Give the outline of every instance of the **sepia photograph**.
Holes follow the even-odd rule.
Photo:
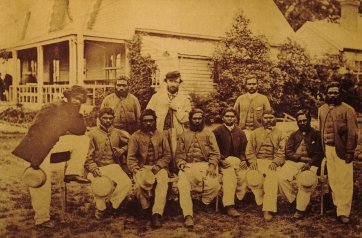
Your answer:
[[[362,0],[0,0],[0,159],[0,238],[130,237],[162,238],[261,237],[289,238],[320,237],[362,238]]]

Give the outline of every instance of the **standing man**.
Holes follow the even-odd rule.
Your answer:
[[[88,183],[90,181],[80,176],[84,170],[84,166],[89,146],[89,138],[85,136],[86,126],[83,117],[79,112],[81,104],[86,102],[86,97],[87,93],[86,89],[77,85],[75,85],[64,91],[65,100],[60,102],[51,103],[43,106],[36,116],[27,133],[18,146],[14,149],[13,154],[29,162],[34,169],[42,169],[45,173],[47,178],[45,184],[38,188],[29,188],[33,208],[35,211],[35,224],[40,227],[53,228],[54,224],[50,219],[51,185],[50,158],[53,153],[70,151],[71,155],[64,180],[67,182],[74,181],[81,183]]]
[[[296,211],[293,217],[296,219],[300,219],[304,217],[306,209],[310,201],[311,194],[313,189],[317,184],[313,184],[308,188],[306,188],[300,184],[298,184],[298,190],[294,191],[292,184],[295,178],[301,175],[303,171],[311,171],[315,174],[309,173],[303,173],[310,176],[310,178],[304,178],[317,183],[316,176],[317,171],[320,166],[324,156],[320,137],[320,133],[311,127],[311,118],[310,114],[307,110],[303,109],[298,111],[296,117],[299,130],[291,133],[285,145],[286,162],[279,171],[278,177],[280,190],[286,197],[291,204],[296,200]]]
[[[90,146],[85,164],[86,171],[89,172],[88,177],[92,181],[97,177],[106,176],[114,182],[116,186],[113,192],[109,197],[103,198],[95,197],[96,209],[95,216],[98,220],[106,216],[108,211],[117,210],[119,206],[131,189],[132,184],[130,179],[120,166],[120,161],[125,161],[120,158],[127,152],[128,146],[129,133],[115,128],[113,127],[114,113],[111,108],[102,108],[99,113],[100,125],[89,132],[90,142]],[[107,208],[106,200],[110,201]]]
[[[248,141],[246,152],[246,157],[250,164],[250,170],[256,170],[265,176],[264,182],[258,188],[250,187],[255,196],[255,198],[257,205],[263,204],[262,208],[265,221],[270,221],[272,218],[271,212],[277,212],[277,199],[278,187],[277,168],[284,164],[285,157],[284,153],[285,143],[284,137],[281,131],[275,127],[275,118],[273,110],[265,110],[262,115],[262,123],[263,127],[258,128],[252,132]],[[249,180],[249,171],[247,175],[247,180]]]
[[[138,130],[139,126],[138,122],[140,114],[141,107],[139,101],[133,94],[129,93],[128,78],[124,76],[120,76],[116,81],[115,86],[115,92],[105,97],[101,105],[101,109],[105,107],[109,107],[113,109],[115,116],[114,122],[114,126],[118,129],[125,130],[131,134]]]
[[[234,207],[235,203],[234,196],[239,202],[243,199],[247,190],[247,186],[245,180],[245,176],[248,168],[246,160],[245,151],[247,143],[247,139],[245,134],[239,127],[235,126],[237,119],[237,115],[235,110],[231,108],[226,108],[223,112],[222,116],[223,124],[218,127],[213,131],[215,135],[221,154],[221,159],[220,163],[223,176],[223,204],[228,215],[232,217],[237,217],[241,215]]]
[[[321,132],[322,144],[327,161],[328,179],[332,192],[333,202],[337,209],[337,216],[340,222],[345,223],[349,223],[349,217],[352,203],[353,185],[353,160],[358,138],[357,133],[358,133],[357,120],[355,110],[349,105],[341,101],[340,92],[340,84],[337,82],[330,82],[327,86],[326,104],[322,105],[319,109],[318,116]]]
[[[217,195],[220,188],[218,177],[217,168],[220,158],[220,154],[215,135],[210,131],[204,128],[204,114],[202,110],[198,109],[193,109],[189,114],[189,121],[190,129],[187,129],[179,136],[176,153],[176,162],[179,169],[180,169],[179,174],[178,186],[180,197],[180,204],[185,220],[185,227],[190,228],[194,227],[193,214],[193,206],[190,191],[195,190],[202,193],[202,203],[208,206]]]
[[[169,145],[165,136],[160,132],[156,130],[156,121],[157,117],[155,112],[151,109],[147,109],[140,115],[141,126],[141,130],[136,131],[130,138],[128,151],[127,164],[132,173],[134,178],[143,177],[138,175],[139,172],[144,174],[144,169],[150,171],[154,174],[156,182],[154,202],[152,213],[151,224],[154,228],[158,228],[162,226],[161,220],[166,202],[166,198],[168,187],[168,166],[171,158]],[[144,188],[151,186],[151,188],[155,185],[151,184],[146,184],[149,180],[142,181],[136,180],[136,195],[141,204],[142,208],[144,212],[148,210],[150,206],[150,199],[148,191]]]
[[[258,93],[257,88],[258,90],[258,80],[255,76],[251,76],[246,79],[246,85],[245,85],[247,93],[242,95],[238,97],[235,103],[234,107],[239,117],[239,127],[245,132],[247,137],[249,137],[250,133],[257,128],[262,127],[262,120],[261,120],[263,112],[271,109],[270,104],[268,99],[265,95]]]

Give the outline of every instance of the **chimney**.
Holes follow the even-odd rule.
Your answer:
[[[341,8],[341,12],[340,25],[344,28],[351,31],[357,31],[358,29],[358,25],[359,9],[360,1],[358,0],[339,0]]]

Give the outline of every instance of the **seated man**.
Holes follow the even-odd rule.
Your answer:
[[[162,133],[156,130],[156,115],[154,111],[150,109],[146,109],[142,114],[141,112],[140,121],[141,129],[137,131],[130,137],[128,155],[127,160],[127,164],[132,173],[134,178],[138,178],[137,173],[141,173],[142,170],[150,170],[155,176],[156,182],[154,202],[152,210],[152,215],[151,224],[154,228],[158,228],[162,226],[161,220],[164,210],[166,202],[166,198],[168,187],[168,173],[167,169],[171,159],[170,147],[166,138]],[[150,208],[150,201],[148,191],[144,188],[148,186],[147,184],[139,184],[141,181],[136,181],[136,195],[141,204],[144,213]]]
[[[235,195],[237,200],[241,201],[244,198],[247,188],[245,181],[245,176],[248,168],[246,160],[245,151],[247,143],[247,139],[245,134],[239,127],[235,126],[237,115],[235,110],[231,108],[226,108],[223,112],[222,116],[223,124],[218,127],[213,131],[215,135],[221,154],[221,169],[223,176],[223,204],[226,210],[226,212],[229,216],[236,217],[240,216],[240,213],[234,207],[235,203],[234,199]]]
[[[127,150],[127,146],[129,135],[127,132],[117,129],[113,127],[114,113],[112,109],[107,107],[101,109],[99,113],[100,125],[89,132],[90,142],[90,147],[85,165],[86,171],[89,172],[88,177],[92,182],[96,176],[97,177],[106,176],[114,182],[116,186],[112,194],[104,198],[98,197],[95,196],[96,208],[95,216],[97,220],[106,216],[107,212],[111,212],[111,210],[116,210],[127,195],[130,190],[132,185],[131,181],[127,175],[122,169],[119,163],[120,159],[124,155]],[[110,202],[108,208],[107,206],[106,201]]]
[[[84,161],[86,160],[89,144],[89,138],[85,136],[86,126],[82,115],[79,113],[81,104],[86,102],[86,97],[87,93],[86,89],[77,85],[75,85],[64,91],[64,100],[48,104],[43,106],[34,119],[27,133],[18,146],[14,149],[13,154],[29,162],[34,169],[42,169],[45,173],[47,178],[44,184],[38,188],[29,188],[33,208],[35,211],[35,224],[40,227],[50,228],[54,227],[54,223],[50,220],[51,186],[50,158],[53,153],[65,152],[70,151],[71,153],[64,180],[67,182],[72,181],[83,183],[89,183],[88,180],[82,177],[84,170]]]
[[[303,109],[297,112],[297,124],[299,129],[291,134],[287,140],[285,150],[286,162],[278,173],[279,186],[280,190],[286,197],[290,203],[294,202],[296,199],[296,211],[293,217],[299,219],[304,217],[304,213],[309,203],[311,194],[311,189],[306,189],[299,185],[298,186],[298,191],[294,191],[292,184],[298,174],[299,174],[303,171],[308,170],[312,171],[316,174],[323,158],[323,152],[320,133],[311,127],[311,117],[309,112]]]
[[[284,156],[284,150],[285,140],[282,134],[282,132],[275,127],[276,124],[273,110],[265,110],[262,115],[262,127],[256,129],[251,133],[250,140],[247,145],[246,154],[247,160],[249,161],[251,170],[257,170],[262,173],[265,177],[263,184],[263,186],[257,187],[250,187],[255,196],[255,198],[257,205],[263,204],[262,210],[266,221],[270,221],[272,218],[271,212],[277,212],[277,195],[278,191],[277,168],[283,165],[285,159]]]
[[[175,156],[177,165],[180,170],[179,173],[178,187],[180,196],[180,205],[182,209],[185,220],[185,226],[191,229],[194,225],[193,218],[193,207],[190,191],[195,190],[202,192],[202,202],[206,205],[210,204],[213,199],[217,196],[220,186],[217,175],[217,165],[220,159],[220,154],[215,135],[210,131],[204,128],[204,114],[202,110],[198,109],[193,109],[189,114],[190,129],[186,129],[179,137]]]

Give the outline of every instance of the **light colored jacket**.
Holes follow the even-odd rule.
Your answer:
[[[157,130],[161,132],[163,131],[165,121],[170,105],[171,101],[168,96],[167,88],[162,88],[159,92],[155,93],[150,100],[147,106],[147,108],[151,109],[155,111],[157,116]],[[188,122],[188,115],[191,110],[191,101],[190,97],[185,92],[179,91],[176,97],[172,101],[176,104],[177,108],[173,115],[173,124],[178,134],[182,133],[184,128],[183,125],[184,123]]]
[[[257,95],[252,99],[247,95],[249,94],[244,94],[238,97],[235,103],[234,108],[239,116],[239,125],[241,129],[245,129],[245,126],[248,112],[250,111],[250,107],[254,109],[254,126],[253,130],[262,126],[261,121],[261,119],[263,111],[271,109],[270,104],[268,98],[264,95],[257,93]]]

